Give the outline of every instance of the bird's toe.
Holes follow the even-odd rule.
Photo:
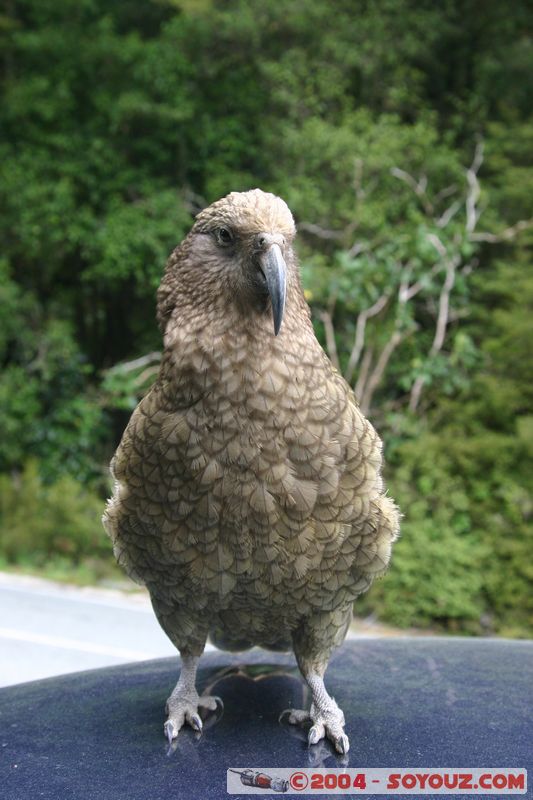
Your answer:
[[[310,748],[326,738],[332,743],[338,753],[344,755],[349,751],[349,740],[343,729],[345,722],[343,712],[336,705],[321,712],[314,708],[309,711],[289,708],[284,710],[279,717],[279,721],[304,727],[310,723],[312,723],[307,732],[307,741]]]
[[[170,746],[173,740],[178,737],[179,728],[172,719],[167,719],[164,725],[164,732]]]
[[[193,713],[187,712],[186,715],[186,720],[188,723],[195,731],[200,732],[202,731],[203,725],[202,721],[198,713],[194,712]]]
[[[343,755],[347,753],[349,749],[349,740],[344,731],[345,720],[343,712],[338,706],[333,699],[329,699],[327,703],[322,703],[320,706],[313,704],[308,716],[312,724],[308,732],[308,742],[309,746],[313,746],[325,738],[331,742],[337,753]]]
[[[308,742],[309,746],[317,744],[320,740],[324,738],[325,734],[325,726],[321,723],[315,723],[310,727],[308,734]]]
[[[208,712],[217,710],[223,706],[221,698],[205,695],[199,697],[196,693],[192,694],[175,693],[168,698],[166,705],[166,712],[168,717],[164,725],[164,731],[169,743],[176,739],[183,726],[187,724],[198,734],[204,730],[204,722],[200,714],[202,712],[204,719],[208,716]]]
[[[342,733],[341,735],[335,738],[333,742],[336,750],[341,754],[346,754],[349,750],[350,745],[349,744],[349,740],[346,734]]]
[[[344,731],[345,720],[343,712],[338,707],[333,710],[328,710],[323,716],[319,714],[315,719],[315,726],[318,722],[322,722],[325,734],[332,744],[337,752],[343,755],[347,753],[349,749],[349,740]]]
[[[287,722],[293,725],[301,725],[310,721],[311,719],[309,711],[299,709],[287,708],[280,714],[279,719],[280,722]]]

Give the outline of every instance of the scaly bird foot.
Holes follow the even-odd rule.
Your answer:
[[[313,702],[310,710],[288,709],[280,716],[288,715],[287,720],[290,724],[301,725],[311,723],[308,733],[308,746],[315,745],[326,736],[333,744],[337,752],[345,755],[349,749],[349,740],[344,731],[345,720],[343,712],[332,698],[319,709]]]
[[[203,728],[203,723],[199,713],[199,709],[216,710],[217,706],[217,701],[221,703],[220,699],[210,695],[199,696],[196,691],[185,694],[181,692],[171,695],[168,699],[166,705],[166,710],[168,717],[164,725],[164,731],[170,745],[173,739],[177,738],[180,729],[187,723],[192,727],[194,731],[200,733]]]

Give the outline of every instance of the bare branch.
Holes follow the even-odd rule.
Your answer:
[[[322,239],[331,240],[339,240],[343,238],[344,232],[324,228],[317,224],[303,221],[298,223],[299,230],[305,231],[314,235]]]
[[[424,381],[423,377],[420,376],[415,379],[411,388],[410,395],[409,404],[408,406],[410,411],[414,412],[417,409],[420,399]]]
[[[429,353],[430,357],[439,352],[443,346],[450,318],[450,296],[455,282],[456,272],[460,262],[460,256],[449,257],[445,248],[439,237],[434,234],[429,234],[428,237],[445,260],[446,270],[445,278],[440,291],[436,324],[434,338]],[[424,382],[423,376],[419,376],[413,383],[410,394],[409,405],[409,410],[413,412],[417,409],[420,399]]]
[[[373,348],[369,347],[364,353],[358,377],[354,390],[355,394],[358,399],[362,397],[364,393],[364,389],[372,361],[373,357]]]
[[[482,165],[484,158],[484,142],[480,139],[477,143],[475,148],[474,157],[470,170],[476,175],[477,175]]]
[[[447,198],[454,194],[457,190],[456,184],[453,184],[444,188],[434,196],[434,202],[435,204]]]
[[[469,237],[471,241],[481,242],[496,243],[512,240],[514,238],[523,231],[533,226],[533,218],[522,220],[500,232],[499,234],[494,234],[486,232],[474,233]]]
[[[446,276],[441,291],[439,299],[439,307],[437,319],[435,336],[431,349],[433,353],[439,352],[442,348],[444,341],[449,318],[449,300],[452,289],[455,282],[456,269],[460,262],[460,258],[456,257],[448,262],[446,268]]]
[[[357,257],[361,253],[369,249],[370,245],[367,243],[360,242],[356,242],[350,249],[348,252],[348,255],[353,258]]]
[[[367,414],[369,410],[373,395],[382,378],[388,363],[394,351],[402,340],[403,336],[396,328],[385,345],[371,374],[367,382],[360,403],[362,414]]]
[[[409,186],[416,194],[420,194],[421,190],[419,184],[414,177],[405,171],[397,167],[392,167],[390,170],[391,174],[401,180]]]
[[[389,299],[389,295],[383,294],[378,299],[372,306],[360,312],[357,318],[356,329],[353,346],[349,358],[344,377],[348,383],[351,383],[355,369],[358,363],[364,348],[365,340],[366,324],[369,318],[373,317],[380,313],[386,305]]]
[[[429,214],[433,214],[434,208],[426,193],[427,185],[427,177],[424,175],[417,181],[414,177],[405,171],[397,167],[392,167],[390,171],[392,175],[407,184],[413,191],[420,200],[426,213]]]
[[[439,254],[442,258],[446,258],[447,252],[445,247],[440,237],[433,233],[428,233],[427,236],[428,241],[433,245]]]
[[[480,194],[480,187],[477,175],[483,162],[484,144],[482,140],[477,143],[475,150],[474,157],[471,167],[467,170],[466,175],[468,186],[468,190],[466,198],[466,230],[468,234],[472,234],[482,213],[477,209],[477,204]]]
[[[154,365],[145,369],[135,378],[133,382],[134,386],[138,387],[142,387],[148,380],[152,380],[159,372],[159,367]]]
[[[129,372],[153,363],[159,363],[161,360],[161,352],[154,351],[138,358],[127,362],[120,362],[109,369],[108,372],[112,371],[117,372]]]
[[[324,326],[328,354],[334,366],[340,371],[340,367],[336,345],[334,328],[331,314],[327,311],[323,310],[319,312],[319,316]]]
[[[484,144],[481,139],[476,145],[471,165],[465,172],[466,186],[462,198],[453,200],[453,195],[457,196],[457,186],[448,186],[433,197],[428,197],[428,182],[425,174],[417,178],[403,169],[392,167],[390,174],[406,184],[419,200],[426,215],[432,219],[435,229],[426,236],[436,252],[436,263],[418,279],[411,283],[409,264],[400,265],[402,272],[396,298],[400,308],[426,289],[428,278],[443,273],[434,292],[434,285],[426,298],[430,312],[435,318],[433,338],[428,355],[429,360],[443,350],[450,324],[464,316],[468,312],[451,309],[451,296],[459,271],[466,277],[476,265],[475,259],[463,264],[461,253],[464,241],[496,243],[512,240],[522,232],[533,227],[533,218],[521,220],[497,233],[476,231],[484,209],[478,176],[484,162]],[[383,294],[374,305],[360,312],[357,318],[353,344],[344,375],[351,384],[360,364],[355,390],[364,412],[368,411],[374,394],[385,374],[392,355],[406,334],[398,323],[375,361],[373,351],[368,345],[367,323],[369,318],[379,313],[391,299]],[[420,376],[412,384],[409,399],[409,409],[414,412],[418,408],[424,388],[425,378]],[[354,187],[357,201],[363,201],[365,194],[362,185],[362,163],[357,162],[355,172]],[[355,257],[365,250],[374,251],[376,243],[355,242],[349,252],[351,257]],[[454,226],[452,240],[448,245],[449,225],[465,207],[464,227]],[[443,200],[451,196],[450,205],[442,211]]]
[[[440,228],[446,227],[454,216],[459,211],[462,206],[462,202],[458,200],[451,204],[443,213],[439,218],[435,220],[435,224]]]
[[[401,283],[398,293],[398,299],[400,303],[405,304],[420,292],[424,288],[422,280],[418,280],[410,286],[406,283]],[[433,265],[429,273],[430,277],[434,275],[441,269],[441,262],[439,261]]]

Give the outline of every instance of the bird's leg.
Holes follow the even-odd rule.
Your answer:
[[[314,745],[327,736],[333,744],[338,752],[342,754],[347,753],[349,749],[349,740],[344,731],[345,719],[342,711],[334,699],[328,693],[325,687],[323,677],[315,672],[304,676],[311,690],[313,700],[309,711],[293,709],[288,710],[288,722],[292,724],[303,724],[312,722],[308,732],[308,745]]]
[[[164,725],[164,730],[170,744],[178,735],[180,730],[186,722],[196,731],[201,732],[203,725],[199,713],[200,708],[215,710],[217,706],[216,698],[209,696],[199,696],[195,687],[198,664],[205,647],[208,631],[208,625],[202,617],[192,615],[189,611],[166,601],[151,590],[151,599],[155,613],[162,628],[180,652],[182,667],[178,681],[166,704],[167,719]]]
[[[200,656],[182,654],[182,667],[178,681],[166,704],[167,719],[164,726],[165,733],[170,744],[178,735],[179,731],[186,722],[198,733],[202,730],[203,724],[198,712],[200,708],[215,710],[217,706],[216,698],[212,696],[199,696],[196,689],[196,674]]]
[[[309,711],[292,709],[287,709],[289,723],[294,724],[311,723],[308,733],[308,743],[312,746],[327,736],[339,753],[344,754],[349,751],[349,740],[344,731],[345,720],[343,712],[326,690],[323,679],[332,649],[343,641],[351,616],[351,607],[345,613],[333,614],[321,614],[307,620],[293,636],[294,650],[300,670],[312,693],[312,703]]]

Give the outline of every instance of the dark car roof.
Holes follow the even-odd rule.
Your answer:
[[[163,735],[164,703],[178,676],[178,659],[163,659],[74,674],[20,685],[0,690],[1,800],[28,798],[92,800],[197,800],[226,797],[226,771],[228,767],[305,767],[309,766],[392,767],[532,767],[533,642],[420,638],[348,641],[333,657],[326,677],[327,686],[345,713],[351,750],[341,762],[326,743],[308,749],[303,732],[278,722],[279,713],[288,706],[300,707],[309,703],[292,657],[258,651],[241,654],[209,653],[202,658],[198,686],[222,697],[225,708],[220,719],[214,714],[200,738],[189,729],[182,731],[170,755]]]

